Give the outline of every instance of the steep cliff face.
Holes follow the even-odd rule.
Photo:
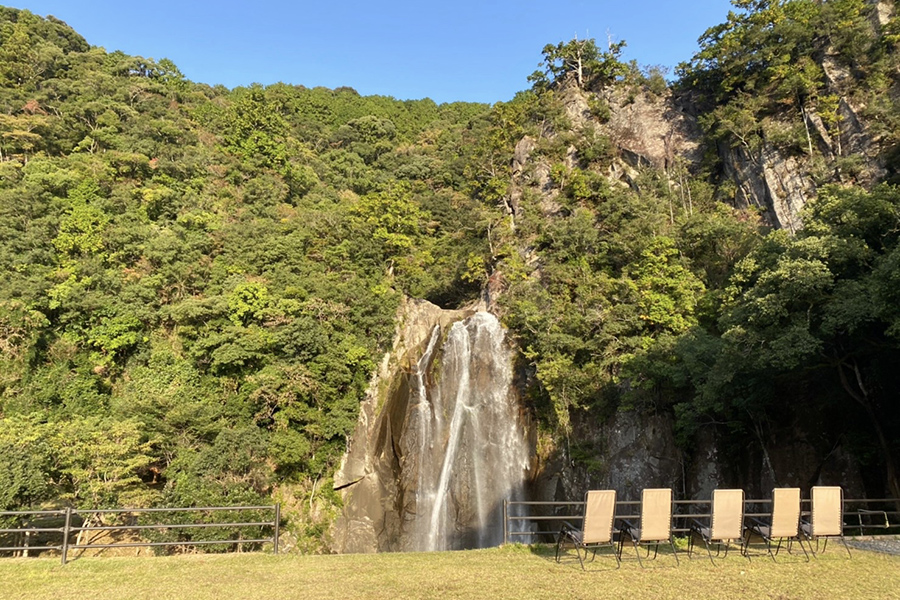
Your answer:
[[[603,95],[610,109],[609,119],[600,129],[610,137],[623,161],[632,168],[649,167],[670,172],[680,164],[696,166],[702,158],[701,133],[695,118],[686,111],[672,94],[635,93],[615,87],[604,90]]]
[[[623,89],[615,87],[604,90],[593,99],[603,101],[609,108],[609,118],[602,121],[593,115],[589,100],[591,93],[569,86],[559,91],[562,105],[571,125],[571,130],[583,132],[590,130],[610,140],[614,148],[614,155],[605,174],[613,185],[633,186],[641,168],[657,169],[664,172],[677,183],[680,169],[696,169],[702,157],[701,134],[695,118],[683,109],[671,94],[659,96],[645,93],[635,94]],[[557,199],[560,190],[551,182],[551,163],[545,156],[534,156],[539,142],[530,136],[524,136],[516,146],[512,163],[512,178],[510,190],[510,203],[513,214],[517,212],[525,190],[531,188],[540,193],[540,208],[544,217],[551,217],[559,212],[561,206]],[[564,163],[569,170],[579,163],[580,157],[575,147],[569,146]],[[553,140],[560,132],[548,132],[547,137]]]
[[[766,439],[749,441],[738,451],[726,430],[712,424],[699,430],[686,451],[676,443],[673,417],[667,413],[650,414],[633,411],[621,411],[600,420],[585,413],[576,417],[570,442],[560,444],[539,463],[534,490],[535,499],[561,502],[581,498],[588,489],[615,489],[621,499],[638,500],[642,489],[650,487],[672,487],[678,497],[688,499],[708,499],[716,487],[740,487],[751,497],[766,498],[773,487],[794,486],[806,489],[814,485],[840,483],[848,497],[866,497],[866,487],[857,460],[840,445],[824,446],[820,442],[823,437],[816,423],[803,422],[802,418],[775,428]]]
[[[766,221],[773,227],[795,232],[802,226],[801,212],[808,199],[815,195],[815,186],[799,159],[791,156],[786,156],[771,144],[764,143],[760,149],[753,150],[743,146],[732,147],[723,144],[718,147],[726,175],[734,181],[737,190],[734,197],[735,204],[741,208],[755,207],[763,211]]]
[[[645,414],[638,411],[618,412],[601,419],[587,412],[575,414],[571,435],[542,456],[535,485],[536,499],[565,501],[580,497],[586,489],[615,488],[623,498],[638,498],[642,488],[657,486],[674,487],[683,498],[707,498],[714,487],[740,486],[753,496],[766,497],[774,486],[793,485],[804,487],[839,480],[849,495],[865,495],[865,486],[858,462],[834,437],[824,435],[818,423],[807,422],[799,409],[784,423],[772,424],[767,436],[748,442],[738,452],[726,429],[712,424],[697,431],[688,451],[676,444],[674,416],[664,412]],[[863,109],[846,95],[840,97],[838,127],[830,131],[814,111],[805,115],[815,156],[790,151],[768,140],[754,146],[721,144],[712,148],[719,158],[724,179],[734,183],[734,196],[727,198],[739,208],[757,207],[770,227],[796,232],[802,227],[801,210],[817,193],[814,164],[840,182],[840,158],[851,155],[862,158],[862,164],[852,175],[856,183],[872,183],[884,176],[882,142],[862,118]],[[593,116],[591,92],[569,87],[558,92],[573,131],[593,130],[611,140],[615,156],[604,173],[611,185],[637,187],[641,170],[656,170],[675,188],[685,184],[680,176],[701,171],[705,141],[688,97],[631,92],[620,88],[605,89],[599,96],[609,108],[608,118],[602,121]],[[516,145],[512,168],[511,196],[516,214],[529,193],[545,220],[561,219],[566,210],[559,185],[551,177],[552,162],[540,153],[541,141],[527,136]],[[530,247],[521,250],[534,278],[542,278],[541,259]],[[568,149],[564,163],[569,170],[581,162],[574,145]],[[830,71],[836,79],[843,75],[835,64]]]
[[[871,185],[886,176],[884,137],[874,132],[864,116],[866,107],[850,95],[852,74],[831,56],[825,56],[821,63],[829,84],[827,92],[839,97],[837,126],[830,130],[815,111],[804,112],[802,116],[807,134],[807,144],[814,154],[785,149],[764,137],[758,144],[720,143],[713,148],[721,163],[725,179],[732,181],[736,189],[732,198],[722,197],[739,208],[755,207],[771,227],[796,232],[802,225],[801,210],[817,193],[817,176],[820,181],[853,181],[862,185]],[[691,103],[690,95],[678,97],[672,95],[630,94],[618,88],[603,92],[610,106],[610,121],[597,127],[614,142],[618,157],[608,173],[612,180],[629,182],[633,177],[635,168],[647,167],[663,170],[676,184],[678,165],[696,173],[701,167],[705,142]],[[841,158],[854,157],[853,173],[842,171]],[[791,124],[777,122],[769,128],[786,130]],[[577,89],[568,94],[579,95]]]
[[[334,481],[334,488],[341,491],[345,508],[334,529],[334,550],[340,552],[372,552],[380,550],[398,549],[402,502],[398,485],[401,454],[398,444],[400,431],[406,419],[410,387],[409,375],[420,355],[427,349],[435,328],[443,328],[470,315],[473,311],[446,311],[426,301],[406,299],[398,310],[398,325],[391,351],[386,353],[361,405],[358,424]]]
[[[612,184],[634,186],[641,169],[655,169],[664,173],[675,186],[682,185],[684,174],[701,170],[705,142],[695,114],[691,112],[690,99],[667,93],[659,95],[644,92],[638,93],[617,87],[606,88],[598,96],[609,106],[609,118],[602,122],[592,116],[588,101],[589,93],[570,86],[560,92],[566,113],[576,131],[589,128],[608,138],[613,145],[615,154],[605,174]],[[719,155],[725,175],[737,186],[733,201],[738,208],[756,207],[761,213],[765,221],[773,227],[795,231],[801,226],[800,212],[808,199],[814,196],[816,187],[810,174],[810,162],[807,158],[788,155],[769,142],[759,147],[720,145],[714,149]],[[546,217],[557,213],[561,207],[556,198],[559,192],[550,182],[551,163],[545,158],[531,159],[538,142],[527,135],[516,147],[512,168],[513,174],[510,201],[514,215],[521,202],[523,191],[530,186],[540,191],[542,212]],[[844,101],[841,106],[848,116],[842,121],[841,138],[846,152],[858,152],[864,147],[869,154],[878,154],[877,145],[870,137],[849,105]],[[831,147],[834,143],[817,117],[813,115],[820,125],[814,132],[832,161],[834,157]],[[578,162],[578,154],[571,147],[565,162],[570,168]],[[877,168],[866,176],[875,177],[881,172]]]
[[[534,468],[534,437],[530,419],[522,408],[513,377],[513,350],[505,340],[505,333],[495,316],[483,311],[444,311],[424,302],[407,302],[399,316],[403,324],[363,407],[359,424],[334,484],[344,498],[344,513],[335,525],[334,548],[337,552],[420,551],[472,548],[497,545],[503,542],[502,501],[526,498],[526,484]]]

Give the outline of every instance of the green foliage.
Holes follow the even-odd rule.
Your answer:
[[[871,122],[887,122],[896,111],[879,100],[896,77],[897,55],[888,51],[888,34],[873,27],[870,18],[874,6],[864,0],[776,0],[770,1],[732,0],[736,10],[730,12],[726,22],[708,29],[700,39],[700,49],[690,62],[679,65],[678,72],[680,89],[693,93],[702,111],[701,123],[708,135],[718,143],[743,146],[746,153],[757,157],[766,143],[788,154],[819,154],[811,122],[817,115],[824,124],[833,147],[822,157],[839,165],[847,151],[841,147],[838,106],[841,98],[853,98],[855,105],[881,105],[871,113],[880,113]],[[831,181],[836,175],[828,175],[822,181]]]
[[[639,318],[645,322],[649,331],[656,333],[664,332],[674,334],[683,333],[696,323],[694,312],[699,297],[704,291],[703,283],[679,262],[674,240],[664,237],[659,237],[650,241],[647,247],[642,253],[640,259],[629,272],[638,293]]]
[[[99,189],[95,182],[86,179],[82,184],[70,191],[68,197],[70,205],[59,225],[59,233],[52,243],[60,253],[69,257],[96,253],[103,248],[103,230],[108,222],[108,218],[97,206],[99,198]]]
[[[0,279],[0,447],[2,507],[14,509],[63,502],[86,508],[130,504],[267,504],[276,484],[306,485],[330,477],[356,423],[358,406],[378,358],[391,342],[397,305],[402,293],[414,293],[452,306],[477,295],[480,281],[465,279],[467,256],[488,256],[482,205],[462,192],[470,186],[464,173],[488,106],[361,96],[353,91],[276,85],[227,90],[191,83],[169,59],[156,61],[91,47],[63,23],[0,7]]]
[[[608,85],[626,73],[626,67],[618,58],[625,45],[624,41],[612,44],[606,52],[602,52],[597,46],[594,39],[580,40],[576,38],[566,42],[560,42],[556,45],[549,44],[545,46],[542,52],[544,59],[539,65],[542,70],[535,71],[528,79],[533,82],[535,90],[545,90],[552,84],[560,84],[569,78],[573,79],[579,88]]]
[[[48,475],[52,468],[51,447],[34,418],[27,417],[0,418],[0,510],[14,510],[25,507],[29,508],[52,496],[53,488]]]
[[[187,81],[175,64],[92,48],[62,22],[0,7],[0,313],[0,509],[68,503],[76,506],[266,504],[289,487],[312,513],[302,526],[303,546],[320,547],[339,499],[326,488],[347,442],[372,373],[394,336],[396,308],[404,294],[456,308],[478,298],[486,285],[523,353],[523,370],[533,378],[529,396],[546,436],[577,436],[576,423],[628,407],[673,411],[684,443],[703,422],[720,421],[731,432],[755,432],[796,378],[834,406],[848,399],[875,415],[882,435],[858,444],[860,455],[893,456],[898,415],[888,396],[895,388],[900,327],[898,190],[821,186],[798,235],[760,234],[757,216],[715,202],[730,195],[717,170],[692,175],[682,163],[628,173],[628,186],[607,177],[620,151],[594,122],[574,131],[560,93],[571,82],[590,92],[614,83],[663,94],[665,77],[619,61],[623,43],[600,52],[593,39],[548,45],[533,88],[494,106],[361,96],[353,90],[274,85],[228,90]],[[887,141],[895,139],[897,118],[887,90],[894,76],[892,24],[882,40],[869,31],[861,0],[737,1],[727,23],[706,32],[695,60],[681,68],[679,85],[693,89],[706,139],[720,148],[741,147],[752,159],[768,144],[799,155],[810,151],[806,117],[815,114],[834,138],[842,125],[842,91],[829,88],[817,57],[833,47]],[[586,94],[596,122],[610,119],[610,106],[599,94]],[[515,150],[529,136],[533,158],[513,177]],[[843,175],[862,170],[861,157],[837,158]],[[603,465],[575,439],[575,456],[598,470]],[[537,165],[548,168],[552,191],[540,189]],[[165,532],[161,541],[189,534]]]
[[[780,231],[769,234],[761,244],[736,264],[734,273],[722,293],[716,322],[707,325],[708,329],[691,332],[675,350],[679,363],[665,377],[681,386],[689,382],[696,396],[678,408],[684,430],[689,431],[704,417],[732,421],[733,426],[752,430],[764,416],[778,411],[777,391],[800,381],[819,390],[821,406],[843,406],[843,420],[860,411],[862,419],[860,427],[876,434],[867,438],[886,469],[885,480],[893,493],[899,483],[894,463],[897,448],[885,432],[900,424],[900,413],[880,396],[897,385],[895,369],[889,367],[900,353],[896,335],[896,295],[892,280],[896,262],[900,216],[900,190],[882,185],[869,192],[855,188],[827,187],[808,205],[804,229],[793,238]]]

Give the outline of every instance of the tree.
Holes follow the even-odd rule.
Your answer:
[[[627,72],[627,66],[618,58],[626,44],[624,41],[610,44],[606,52],[600,52],[594,39],[580,40],[574,38],[568,42],[560,42],[556,45],[547,44],[542,51],[544,58],[539,65],[542,69],[534,72],[528,79],[533,82],[536,90],[545,88],[552,84],[560,84],[572,76],[578,87],[583,89],[596,84],[605,85],[610,83]]]
[[[871,192],[851,188],[827,187],[809,205],[804,228],[794,239],[783,232],[775,232],[738,265],[725,294],[718,325],[723,345],[710,372],[718,375],[697,386],[703,393],[714,396],[728,395],[729,382],[758,377],[802,377],[804,373],[823,373],[864,413],[885,468],[885,480],[892,496],[900,496],[896,442],[886,433],[900,418],[891,390],[899,384],[893,365],[900,355],[900,344],[896,335],[896,295],[887,274],[896,265],[900,226],[900,189],[881,185]]]

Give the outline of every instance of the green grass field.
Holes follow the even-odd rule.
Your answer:
[[[78,559],[63,567],[54,559],[0,559],[0,595],[4,600],[42,598],[57,600],[96,598],[173,599],[316,599],[488,598],[493,599],[583,598],[628,597],[686,600],[696,598],[813,599],[858,599],[875,600],[900,598],[900,557],[855,550],[851,560],[839,545],[808,563],[796,555],[780,555],[778,564],[761,555],[749,562],[734,553],[714,567],[706,558],[689,561],[685,554],[677,568],[671,555],[662,555],[642,570],[631,554],[617,571],[612,557],[600,557],[583,573],[573,553],[568,554],[560,565],[554,562],[551,550],[510,546],[496,549],[459,552],[323,556],[277,556],[262,554],[196,555],[165,557],[110,557]]]

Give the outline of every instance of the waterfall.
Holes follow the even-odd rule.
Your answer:
[[[401,474],[415,490],[414,499],[406,508],[403,546],[410,550],[443,550],[493,546],[503,542],[502,503],[504,499],[524,499],[524,482],[530,466],[531,453],[519,405],[513,391],[512,354],[505,342],[505,333],[495,316],[485,312],[479,312],[465,320],[453,324],[440,351],[436,352],[441,330],[435,326],[425,351],[415,365],[409,379],[410,409],[404,435],[405,456]]]

